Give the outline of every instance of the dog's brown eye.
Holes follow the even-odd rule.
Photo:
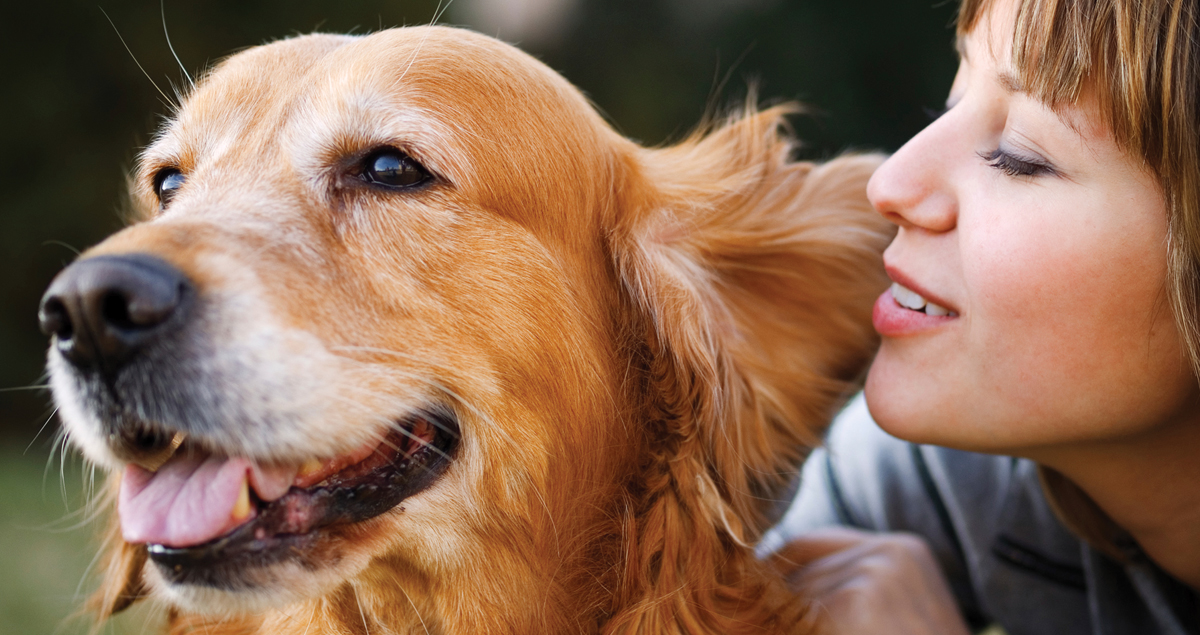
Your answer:
[[[371,153],[364,159],[361,169],[360,178],[369,183],[390,188],[407,188],[423,184],[431,179],[431,175],[417,162],[401,151],[391,148],[386,148]]]
[[[185,176],[178,169],[172,168],[166,168],[159,171],[156,175],[154,181],[154,187],[155,193],[159,200],[161,205],[165,207],[173,197],[178,190],[183,186],[186,180]]]

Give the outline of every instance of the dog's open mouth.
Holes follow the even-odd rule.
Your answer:
[[[126,470],[118,508],[126,541],[147,544],[149,558],[158,565],[163,576],[171,582],[223,587],[237,586],[238,572],[291,559],[305,566],[322,534],[378,516],[431,485],[449,464],[459,439],[458,422],[449,414],[426,412],[403,419],[381,442],[369,444],[351,453],[323,461],[311,461],[302,466],[260,467],[244,459],[213,456],[184,447],[155,473],[132,465]]]

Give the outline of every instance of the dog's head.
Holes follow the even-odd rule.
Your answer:
[[[789,162],[780,109],[736,118],[671,148],[645,150],[613,133],[572,85],[530,57],[490,38],[455,29],[417,27],[354,37],[312,35],[254,48],[226,60],[202,81],[144,154],[131,183],[140,221],[88,251],[54,281],[43,302],[41,323],[54,336],[49,358],[52,386],[68,435],[88,458],[111,469],[119,515],[97,608],[106,615],[147,594],[182,611],[248,619],[265,630],[322,620],[389,625],[437,622],[449,632],[540,632],[608,622],[637,626],[649,611],[721,612],[746,574],[748,555],[799,460],[871,353],[870,305],[885,283],[878,258],[888,231],[865,202],[864,184],[878,159],[850,156],[821,166]]]

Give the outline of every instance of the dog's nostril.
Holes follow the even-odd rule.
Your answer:
[[[111,290],[105,293],[100,303],[101,319],[108,325],[122,331],[129,331],[152,328],[167,320],[174,312],[185,290],[185,285],[181,284],[174,289],[164,289],[156,293],[151,293],[144,289],[138,289],[132,293],[123,289]]]
[[[44,301],[39,311],[39,325],[42,332],[48,336],[57,336],[60,341],[70,339],[73,333],[73,329],[69,313],[60,298],[51,296]]]
[[[128,299],[120,292],[108,292],[101,301],[101,315],[104,322],[119,329],[126,330],[139,327],[130,316]]]

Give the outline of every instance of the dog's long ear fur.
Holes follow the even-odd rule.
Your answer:
[[[703,628],[740,633],[736,612],[770,612],[771,592],[761,586],[751,548],[771,521],[803,458],[859,378],[877,343],[870,319],[873,301],[887,284],[880,256],[893,234],[889,223],[872,211],[864,193],[867,180],[882,158],[876,155],[844,156],[820,165],[789,161],[793,143],[782,132],[787,106],[741,115],[673,147],[644,151],[629,169],[638,186],[621,188],[636,194],[623,200],[610,247],[642,330],[633,334],[645,352],[645,399],[660,436],[649,448],[659,475],[643,485],[647,498],[634,503],[637,547],[626,582],[646,594],[644,610],[620,617],[618,630],[658,628],[644,632],[698,632]],[[684,599],[671,589],[700,588]]]
[[[101,624],[110,617],[124,610],[143,597],[145,593],[142,571],[147,558],[145,547],[128,544],[123,540],[115,512],[120,479],[115,473],[109,477],[105,492],[98,501],[102,509],[110,510],[111,517],[107,519],[108,525],[103,536],[100,569],[101,582],[99,587],[88,600],[87,609],[97,618],[97,624]]]

